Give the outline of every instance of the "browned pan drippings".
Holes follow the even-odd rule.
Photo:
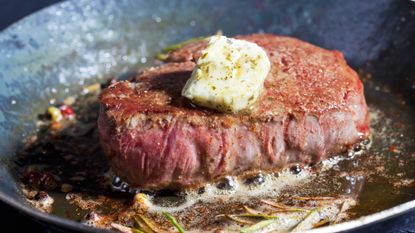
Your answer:
[[[132,188],[117,178],[113,179],[99,145],[96,128],[98,109],[97,94],[89,94],[80,96],[71,107],[76,114],[77,122],[62,131],[55,125],[52,132],[48,120],[42,120],[39,133],[31,138],[16,160],[16,169],[24,188],[27,199],[36,206],[50,213],[101,227],[115,228],[110,224],[115,222],[124,226],[135,227],[134,217],[142,217],[161,230],[171,230],[167,219],[151,210],[168,210],[185,229],[200,230],[209,230],[233,227],[246,227],[259,221],[252,215],[270,215],[281,214],[288,216],[294,213],[310,222],[300,223],[298,227],[308,224],[312,227],[318,227],[330,223],[335,223],[381,211],[414,198],[415,194],[415,152],[413,116],[415,111],[385,88],[367,84],[366,89],[366,97],[370,108],[372,123],[372,137],[357,144],[346,153],[308,168],[293,167],[284,173],[254,175],[243,178],[227,178],[192,192],[182,193],[165,191],[151,192]],[[336,216],[312,222],[312,214],[314,209],[330,208],[337,210]],[[283,181],[294,185],[275,188]],[[149,208],[144,202],[150,199],[152,204]],[[50,203],[49,196],[55,201]]]

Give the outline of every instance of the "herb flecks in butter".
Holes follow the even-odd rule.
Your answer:
[[[206,107],[229,113],[233,113],[249,109],[258,99],[263,89],[265,79],[270,69],[270,62],[266,53],[261,47],[254,43],[242,40],[234,39],[223,36],[212,36],[209,40],[207,47],[203,50],[191,77],[187,82],[182,91],[182,95],[189,99],[195,104]]]

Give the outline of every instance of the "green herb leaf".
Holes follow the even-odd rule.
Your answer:
[[[176,220],[175,218],[168,213],[167,212],[163,212],[163,214],[177,229],[180,233],[185,233],[185,231],[181,226]]]
[[[200,41],[205,39],[208,37],[195,37],[197,38],[192,38],[187,40],[183,42],[178,43],[170,45],[162,50],[165,53],[167,53],[171,51],[176,50],[183,47],[184,46],[193,42]]]
[[[172,51],[176,50],[183,47],[184,46],[193,42],[200,41],[205,39],[209,37],[195,37],[197,38],[192,38],[183,42],[182,42],[175,44],[170,45],[164,48],[161,53],[157,53],[155,57],[157,60],[164,61],[168,58],[168,53]]]
[[[168,54],[166,53],[160,53],[156,54],[156,57],[155,57],[157,60],[164,61],[168,58]]]

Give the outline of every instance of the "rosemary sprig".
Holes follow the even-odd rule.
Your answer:
[[[147,233],[146,229],[145,231],[144,228],[144,227],[140,222],[134,215],[133,218],[133,219],[136,224],[137,224],[138,228],[133,228],[134,230],[138,230],[138,232],[132,232],[134,233],[138,233],[142,232],[143,233]]]
[[[134,222],[138,225],[139,228],[142,228],[142,226],[138,219],[134,216],[133,217]]]
[[[272,219],[268,220],[264,220],[257,223],[251,226],[244,228],[243,228],[239,231],[242,233],[258,233],[266,229],[267,231],[268,232],[275,230],[276,229],[267,229],[268,228],[271,224],[279,222],[278,221],[278,219]]]
[[[256,222],[249,221],[239,218],[234,215],[230,215],[224,214],[226,215],[218,215],[215,217],[224,217],[232,221],[234,221],[241,224],[251,225],[255,223]]]
[[[295,208],[278,203],[273,202],[268,200],[262,200],[264,199],[260,200],[263,203],[271,206],[280,210],[277,212],[305,212],[310,211],[306,209],[296,208]]]
[[[145,232],[141,230],[136,228],[132,228],[131,231],[133,233],[145,233]]]
[[[163,214],[177,229],[180,233],[185,233],[185,231],[182,227],[176,220],[175,218],[168,213],[167,212],[163,212]]]
[[[315,209],[314,209],[307,214],[302,221],[301,221],[290,231],[292,232],[303,231],[307,229],[306,224],[314,218],[315,214],[319,214],[319,209],[317,208]],[[312,226],[313,224],[311,223],[310,225]]]
[[[158,233],[162,231],[160,230],[156,227],[154,226],[152,222],[141,214],[138,214],[138,216],[151,231],[154,232]]]

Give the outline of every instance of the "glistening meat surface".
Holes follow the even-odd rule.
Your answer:
[[[265,82],[265,88],[258,102],[250,114],[226,114],[192,105],[188,100],[181,96],[181,90],[190,76],[200,52],[204,48],[205,42],[195,42],[170,53],[166,64],[156,67],[149,68],[139,73],[135,80],[115,83],[102,92],[100,97],[101,107],[99,126],[101,144],[115,173],[134,186],[151,189],[171,188],[175,189],[200,185],[225,175],[237,175],[247,171],[264,170],[277,170],[295,163],[305,164],[314,163],[345,150],[349,146],[369,133],[369,118],[361,81],[355,71],[348,66],[340,52],[326,50],[296,39],[268,34],[253,34],[236,38],[254,42],[264,48],[271,60],[271,70]]]

